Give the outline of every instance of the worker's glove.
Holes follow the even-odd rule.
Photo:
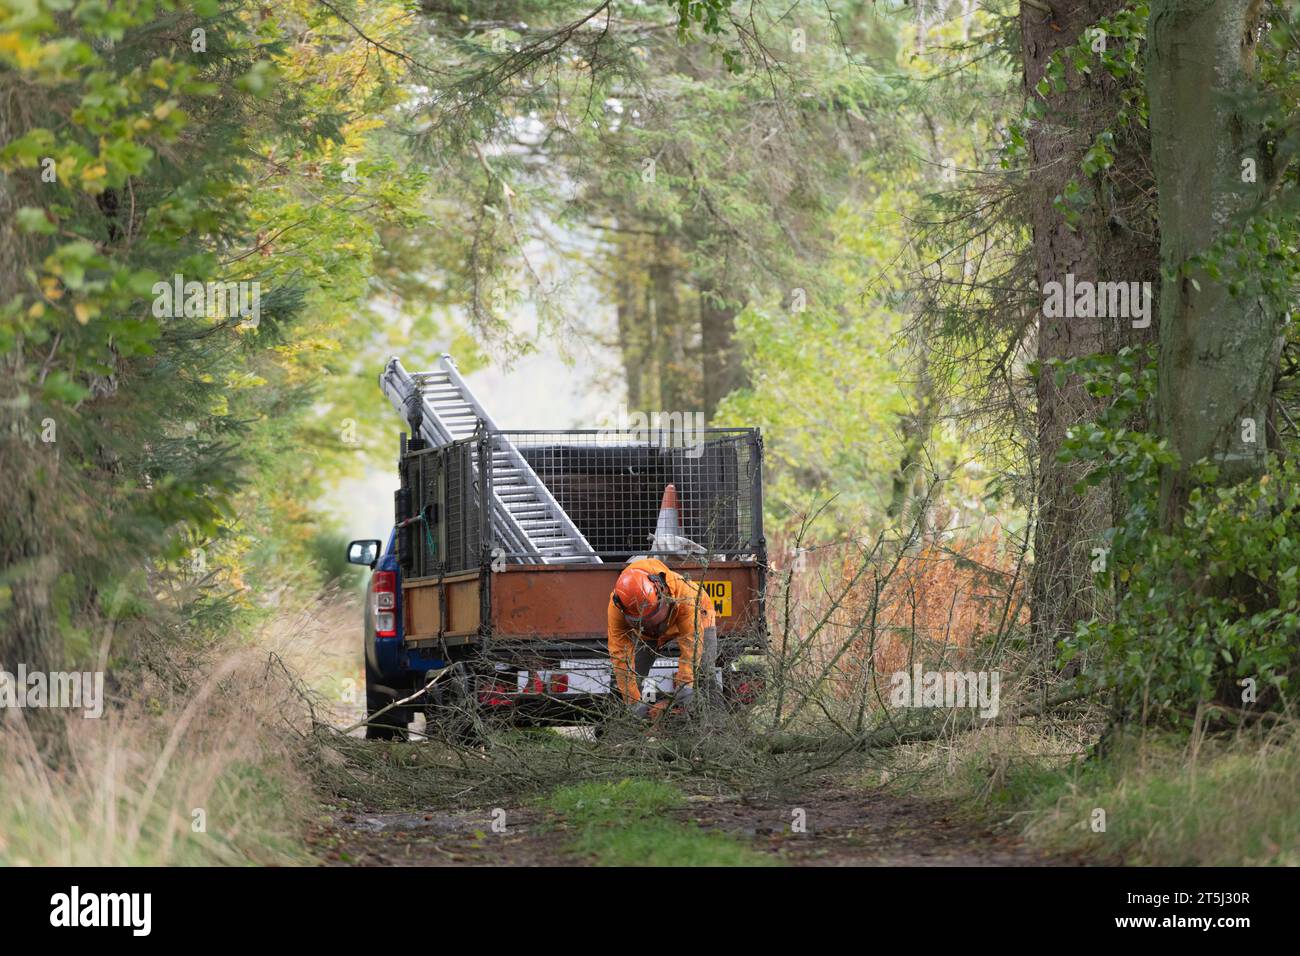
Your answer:
[[[693,687],[686,685],[676,689],[674,696],[674,704],[680,706],[689,706],[693,699],[694,693]]]
[[[650,710],[650,705],[643,701],[636,703],[631,709],[631,713],[637,720],[645,720],[649,718]]]

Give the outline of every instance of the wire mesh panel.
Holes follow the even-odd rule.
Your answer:
[[[401,464],[402,487],[397,496],[397,521],[399,525],[399,554],[405,576],[415,578],[443,575],[480,567],[483,559],[481,521],[482,500],[474,463],[481,450],[480,439],[467,439],[439,448],[418,449],[405,455]]]
[[[453,571],[463,570],[478,566],[480,557],[477,551],[477,536],[471,529],[476,525],[477,504],[469,475],[471,458],[474,451],[473,443],[458,443],[443,450],[444,479],[442,519],[439,523],[447,569]]]
[[[502,431],[487,436],[496,448],[509,443],[521,454],[594,554],[602,560],[621,561],[642,553],[690,553],[734,559],[762,554],[761,495],[761,453],[757,431],[748,429],[704,429],[693,432],[657,435],[617,430],[583,431]],[[674,486],[677,502],[676,527],[670,542],[655,548],[655,531],[668,485]],[[526,556],[504,548],[508,560]]]
[[[670,440],[647,441],[643,434],[615,431],[484,431],[445,446],[411,451],[403,458],[397,521],[408,521],[400,542],[404,572],[411,577],[443,575],[480,567],[489,560],[534,564],[621,562],[639,554],[700,555],[712,560],[762,559],[761,445],[756,429],[708,429]],[[666,517],[666,537],[655,535],[669,485],[675,491],[676,513]]]

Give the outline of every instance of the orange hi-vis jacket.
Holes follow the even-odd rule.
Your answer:
[[[662,631],[656,634],[638,634],[638,629],[629,624],[611,596],[607,612],[607,639],[616,685],[624,700],[630,703],[640,702],[641,694],[634,668],[636,637],[661,649],[672,640],[678,641],[679,661],[675,682],[678,686],[693,686],[695,667],[702,649],[701,633],[707,628],[717,626],[712,600],[699,587],[655,558],[647,558],[628,563],[627,567],[640,568],[652,575],[663,575],[672,604]]]

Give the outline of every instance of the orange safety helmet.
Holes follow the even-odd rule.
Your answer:
[[[667,606],[652,575],[642,568],[625,568],[617,580],[613,594],[613,601],[630,624],[653,624]]]

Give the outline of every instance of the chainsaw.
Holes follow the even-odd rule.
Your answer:
[[[688,713],[687,708],[694,697],[693,688],[688,686],[677,689],[674,693],[665,695],[651,704],[645,718],[651,723],[655,723],[666,715],[684,716]]]

